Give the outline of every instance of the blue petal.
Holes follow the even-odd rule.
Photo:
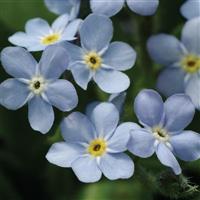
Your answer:
[[[200,37],[200,17],[199,17],[188,21],[184,26],[182,30],[182,41],[183,43],[186,47],[190,53],[194,53],[198,55],[200,54],[200,43],[199,45]]]
[[[182,44],[173,36],[165,34],[158,34],[160,35],[151,36],[147,44],[148,51],[152,59],[156,61],[157,63],[165,65],[170,65],[176,62],[179,62],[182,57],[184,54],[184,48]]]
[[[119,93],[126,90],[129,86],[130,85],[130,81],[127,75],[121,72],[113,70],[103,69],[103,68],[99,70],[95,73],[94,80],[101,89],[102,90],[105,92],[110,93]]]
[[[183,131],[183,132],[170,138],[170,142],[172,145],[174,153],[181,159],[185,161],[191,161],[196,160],[200,158],[200,134],[196,133],[192,131]]]
[[[71,65],[70,66],[71,71],[74,79],[77,84],[83,89],[86,90],[89,82],[92,78],[92,74],[90,70],[88,69],[86,65],[78,62],[76,63],[75,63]]]
[[[84,21],[80,29],[80,34],[82,47],[89,51],[96,51],[98,52],[108,47],[110,41],[111,41],[113,34],[113,27],[112,22],[108,17],[99,15],[90,14]],[[103,26],[103,31],[98,31],[102,29]]]
[[[147,0],[127,0],[127,3],[130,9],[138,14],[146,16],[153,15],[156,11],[159,4],[159,0],[149,0],[151,1]]]
[[[127,179],[131,177],[133,175],[134,171],[134,164],[130,157],[127,155],[123,153],[119,153],[117,154],[105,154],[100,160],[100,164],[99,166],[101,170],[106,177],[111,180],[122,179]]]
[[[181,169],[179,164],[173,154],[170,150],[164,143],[160,143],[157,148],[156,153],[158,158],[162,164],[169,167],[173,169],[174,173],[177,175],[181,174]]]
[[[121,42],[112,42],[109,47],[103,56],[103,64],[109,67],[110,68],[123,71],[131,68],[134,66],[136,59],[136,53],[133,49],[132,47],[125,43]]]
[[[27,103],[28,97],[30,92],[28,89],[27,85],[24,84],[20,82],[16,79],[7,79],[7,80],[0,84],[0,101],[2,105],[8,109],[15,110],[19,109],[20,108],[25,104]]]
[[[165,116],[165,127],[168,131],[173,132],[181,131],[182,130],[189,125],[193,118],[195,113],[195,108],[190,99],[187,95],[181,94],[175,94],[167,99],[164,104]]]
[[[94,125],[97,132],[98,137],[107,138],[109,138],[113,133],[116,128],[119,121],[119,113],[115,106],[111,103],[100,103],[94,108],[90,117],[93,124]]]
[[[25,26],[25,32],[30,36],[35,36],[39,37],[50,33],[51,31],[51,29],[47,21],[44,20],[40,18],[36,18],[28,20]]]
[[[90,103],[86,106],[86,114],[88,117],[89,118],[90,118],[94,108],[99,104],[102,102],[99,101],[94,101]]]
[[[51,128],[53,124],[54,120],[54,112],[52,106],[46,102],[39,96],[36,96],[28,102],[28,117],[30,124],[32,128],[33,129],[40,132],[44,134],[48,132]]]
[[[80,0],[45,0],[45,3],[48,9],[52,12],[59,15],[67,13],[70,15],[70,19],[74,19],[78,15],[80,7]]]
[[[61,130],[63,138],[68,142],[81,142],[88,143],[96,137],[95,129],[90,121],[86,116],[81,113],[77,112],[72,112],[68,117],[64,118],[61,124]]]
[[[115,105],[121,115],[122,111],[123,113],[123,109],[126,97],[126,92],[123,92],[119,93],[111,94],[109,98],[109,101]]]
[[[60,77],[63,72],[67,69],[69,62],[69,57],[66,50],[61,46],[57,45],[54,45],[47,47],[43,53],[41,59],[39,63],[39,68],[40,72],[45,78],[50,79],[55,79]]]
[[[35,74],[37,63],[36,61],[30,53],[24,49],[19,47],[6,47],[1,53],[1,61],[4,68],[7,73],[16,78],[22,78],[29,79],[31,78],[33,74]]]
[[[76,160],[76,159],[82,155],[85,149],[81,146],[77,144],[69,144],[65,142],[60,142],[53,144],[49,150],[46,156],[46,159],[51,163],[57,165],[61,167],[71,167],[72,162]]]
[[[89,156],[84,156],[77,159],[77,160],[72,163],[72,168],[77,177],[81,182],[90,183],[96,182],[101,179],[102,174],[97,164],[96,159]]]
[[[200,16],[200,12],[199,7],[200,9],[200,1],[196,0],[187,0],[181,7],[181,13],[185,18],[190,19],[197,17],[199,17]]]
[[[53,105],[62,111],[69,111],[76,107],[78,103],[78,97],[76,91],[74,87],[69,81],[65,80],[57,80],[52,83],[49,84],[46,93],[48,99],[52,105]]]
[[[198,74],[194,74],[196,75],[192,75],[194,76],[190,78],[185,87],[185,93],[190,96],[191,99],[193,103],[198,110],[200,110],[200,83],[199,75]]]
[[[123,123],[118,126],[115,131],[111,138],[108,140],[107,145],[108,143],[108,147],[111,151],[112,152],[122,152],[127,150],[127,144],[130,137],[131,130],[132,131],[140,128],[140,126],[134,123],[128,122],[124,123]]]
[[[184,93],[184,81],[185,75],[186,75],[184,71],[178,67],[175,67],[171,66],[173,67],[168,67],[163,70],[160,74],[157,81],[157,89],[163,94],[167,97],[177,93]]]
[[[60,16],[53,22],[52,27],[53,31],[56,32],[60,32],[62,33],[67,26],[69,22],[69,16],[68,14],[64,14]]]
[[[134,105],[134,109],[137,116],[140,122],[144,125],[151,127],[158,125],[159,125],[162,119],[164,110],[164,105],[161,97],[156,91],[152,90],[147,90],[145,89],[140,92],[135,99]]]
[[[90,0],[90,5],[93,12],[97,14],[102,14],[106,15],[110,17],[118,13],[122,8],[124,4],[125,0],[118,0],[114,2],[115,1],[110,1],[94,0]]]
[[[137,129],[132,129],[130,132],[130,139],[128,143],[128,150],[133,153],[133,154],[143,158],[146,158],[152,156],[155,151],[154,142],[155,144],[155,138],[154,138],[152,133],[144,129],[139,128]]]

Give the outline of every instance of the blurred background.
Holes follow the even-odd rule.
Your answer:
[[[144,159],[133,157],[136,167],[134,176],[128,180],[110,181],[104,178],[100,182],[93,184],[84,184],[79,182],[71,169],[60,168],[49,163],[45,158],[47,152],[52,143],[62,140],[60,135],[59,124],[62,117],[70,113],[61,113],[56,111],[56,121],[50,133],[43,135],[32,130],[28,123],[26,107],[16,111],[10,111],[0,106],[0,200],[109,200],[158,200],[181,199],[200,200],[200,195],[198,191],[198,186],[200,183],[200,161],[197,161],[189,163],[181,162],[184,176],[176,177],[153,156],[152,158]],[[115,30],[113,40],[120,40],[128,43],[135,48],[138,54],[136,66],[127,72],[132,82],[130,87],[127,92],[127,96],[123,114],[122,115],[122,121],[137,121],[132,108],[133,101],[138,91],[144,88],[155,88],[155,83],[161,66],[154,64],[150,59],[146,50],[146,42],[149,36],[153,34],[163,32],[173,34],[180,38],[181,29],[186,20],[180,15],[179,8],[185,0],[160,0],[160,6],[155,16],[149,17],[143,17],[136,15],[126,7],[117,15],[112,18],[114,23]],[[12,45],[7,41],[9,36],[18,31],[24,31],[24,26],[27,20],[31,18],[40,17],[46,19],[50,24],[57,16],[49,12],[45,6],[43,0],[0,0],[0,45],[1,51],[4,47]],[[84,91],[76,86],[69,71],[64,75],[75,84],[79,96],[79,104],[76,110],[84,112],[85,106],[90,102],[94,100],[107,101],[108,95],[100,91],[95,84],[90,83],[88,91]],[[82,0],[82,6],[80,14],[80,18],[85,18],[90,12],[89,5],[87,0]],[[200,132],[200,114],[197,113],[193,122],[189,127],[195,131]],[[0,66],[0,81],[5,80],[8,76]],[[38,60],[40,57],[40,53],[33,53]]]

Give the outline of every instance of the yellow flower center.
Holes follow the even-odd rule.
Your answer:
[[[84,60],[85,62],[89,67],[90,68],[93,70],[96,70],[100,68],[102,63],[102,58],[95,52],[90,52],[85,55],[84,56]]]
[[[162,141],[167,142],[169,139],[169,135],[167,131],[161,127],[159,126],[155,126],[157,127],[153,127],[152,130],[154,137],[160,141]]]
[[[96,139],[90,142],[88,149],[88,151],[91,155],[95,157],[102,156],[106,151],[107,145],[105,140],[103,139],[97,138],[99,139]]]
[[[37,77],[33,77],[29,82],[29,88],[34,94],[39,95],[44,91],[46,86],[46,82],[44,78],[40,76],[35,76]]]
[[[188,73],[196,73],[200,68],[200,57],[195,55],[193,55],[191,54],[186,56],[182,59],[181,64],[181,65],[184,71],[186,71]]]
[[[51,34],[42,38],[41,41],[41,43],[45,45],[49,45],[53,44],[61,39],[61,35],[58,33],[54,33],[52,34]]]

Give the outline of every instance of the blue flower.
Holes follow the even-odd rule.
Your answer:
[[[74,112],[64,119],[61,125],[61,131],[65,142],[59,142],[52,145],[46,156],[48,161],[61,167],[71,167],[74,172],[80,181],[85,182],[95,182],[99,180],[103,173],[109,180],[124,179],[131,177],[134,171],[134,164],[130,157],[123,153],[127,149],[126,146],[129,139],[129,135],[126,130],[128,126],[126,122],[118,126],[119,118],[119,113],[115,106],[111,103],[101,103],[96,106],[90,114],[89,117],[79,112]]]
[[[44,0],[45,4],[50,11],[54,13],[59,15],[66,14],[66,13],[69,14],[70,18],[71,19],[72,19],[76,18],[79,12],[80,6],[80,0]]]
[[[77,84],[81,87],[86,90],[88,85],[89,81],[93,79],[102,90],[108,93],[117,93],[121,92],[125,90],[129,87],[130,83],[128,76],[121,72],[120,72],[131,68],[135,64],[136,56],[135,52],[128,44],[120,42],[114,42],[110,44],[113,34],[113,30],[112,21],[107,17],[98,15],[90,14],[84,21],[80,29],[80,36],[82,48],[70,43],[64,42],[60,44],[66,48],[70,55],[70,62],[69,67]],[[99,31],[103,28],[103,31]]]
[[[28,51],[40,51],[44,50],[47,46],[63,41],[72,41],[76,39],[75,35],[77,33],[82,20],[78,19],[71,21],[70,21],[68,13],[57,18],[53,23],[51,27],[49,26],[48,22],[40,18],[35,18],[28,21],[25,26],[25,32],[18,32],[13,35],[9,37],[9,41],[13,44],[19,46],[24,47],[28,49]]]
[[[200,45],[199,47],[200,36],[199,32],[200,28],[200,17],[188,21],[183,28],[182,33],[181,42],[179,41],[173,36],[165,34],[161,34],[154,36],[150,38],[147,45],[150,56],[158,63],[167,66],[161,73],[159,77],[157,82],[157,86],[158,90],[166,96],[170,96],[173,94],[186,92],[191,98],[197,109],[200,109],[200,95],[199,97],[200,81],[199,77],[200,75]]]
[[[192,131],[184,131],[184,128],[187,127],[192,120],[195,112],[195,109],[190,99],[187,95],[181,94],[177,94],[170,97],[163,103],[162,99],[158,93],[153,90],[142,90],[138,95],[135,100],[134,107],[135,112],[139,121],[144,127],[137,126],[133,123],[131,129],[131,124],[129,129],[130,133],[130,139],[128,145],[128,150],[134,154],[140,157],[145,158],[152,156],[155,152],[158,158],[162,164],[169,167],[173,169],[174,173],[178,175],[181,173],[181,169],[175,157],[176,156],[182,160],[187,161],[191,161],[196,160],[200,158],[200,134]]]
[[[200,1],[198,0],[188,0],[181,6],[181,10],[180,10],[182,15],[187,19],[191,19],[196,17],[200,17]]]
[[[54,114],[52,106],[56,107],[62,111],[68,111],[72,110],[76,106],[78,102],[78,98],[75,89],[71,83],[66,80],[58,79],[65,70],[67,66],[69,58],[66,55],[67,52],[63,48],[56,46],[50,46],[44,51],[41,59],[38,64],[31,54],[24,49],[20,47],[8,47],[3,50],[1,54],[1,58],[2,64],[4,68],[7,73],[15,78],[10,78],[2,83],[0,86],[0,103],[7,108],[12,110],[16,110],[28,103],[28,117],[30,124],[33,129],[41,132],[42,133],[47,133],[53,125],[54,119]]]
[[[138,14],[146,16],[154,14],[159,4],[159,1],[157,0],[117,0],[109,0],[105,1],[99,0],[90,0],[91,8],[94,13],[100,14],[104,14],[108,16],[112,16],[116,14],[121,10],[125,3],[126,2],[129,8],[134,12]]]

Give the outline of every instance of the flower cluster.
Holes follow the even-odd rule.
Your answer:
[[[162,164],[171,168],[176,175],[181,174],[182,170],[176,158],[186,161],[192,161],[200,158],[200,134],[189,130],[183,130],[192,122],[195,112],[195,108],[200,109],[200,16],[198,11],[199,1],[188,0],[181,8],[182,15],[188,19],[182,30],[181,42],[173,36],[166,34],[159,34],[150,37],[147,43],[147,47],[150,57],[159,64],[166,66],[159,76],[157,82],[157,89],[168,98],[164,103],[162,97],[153,89],[142,89],[134,100],[134,111],[141,125],[131,122],[122,122],[121,117],[126,96],[126,91],[130,85],[131,81],[124,71],[131,69],[136,64],[137,52],[128,44],[120,41],[112,42],[114,28],[110,17],[118,13],[126,3],[129,8],[136,13],[145,16],[154,14],[159,4],[159,0],[110,0],[106,1],[98,0],[90,0],[91,9],[93,13],[88,15],[84,20],[77,18],[80,8],[81,0],[45,0],[46,5],[50,11],[60,15],[51,26],[44,20],[40,18],[30,19],[25,26],[25,32],[17,32],[8,39],[15,47],[8,47],[2,50],[0,58],[4,69],[11,77],[0,84],[0,104],[8,109],[17,110],[28,103],[28,118],[31,128],[44,134],[50,130],[54,122],[54,113],[53,106],[63,112],[70,112],[78,105],[78,97],[75,87],[66,78],[66,73],[71,73],[76,84],[86,91],[90,81],[94,81],[102,91],[111,94],[107,102],[94,101],[87,106],[84,115],[80,112],[72,112],[61,121],[60,128],[64,140],[51,145],[46,157],[49,162],[62,167],[71,168],[80,181],[88,183],[98,181],[103,175],[111,180],[130,178],[134,172],[134,163],[131,157],[127,155],[126,150],[142,158],[150,157],[155,153]],[[43,51],[39,62],[37,62],[30,52]]]

